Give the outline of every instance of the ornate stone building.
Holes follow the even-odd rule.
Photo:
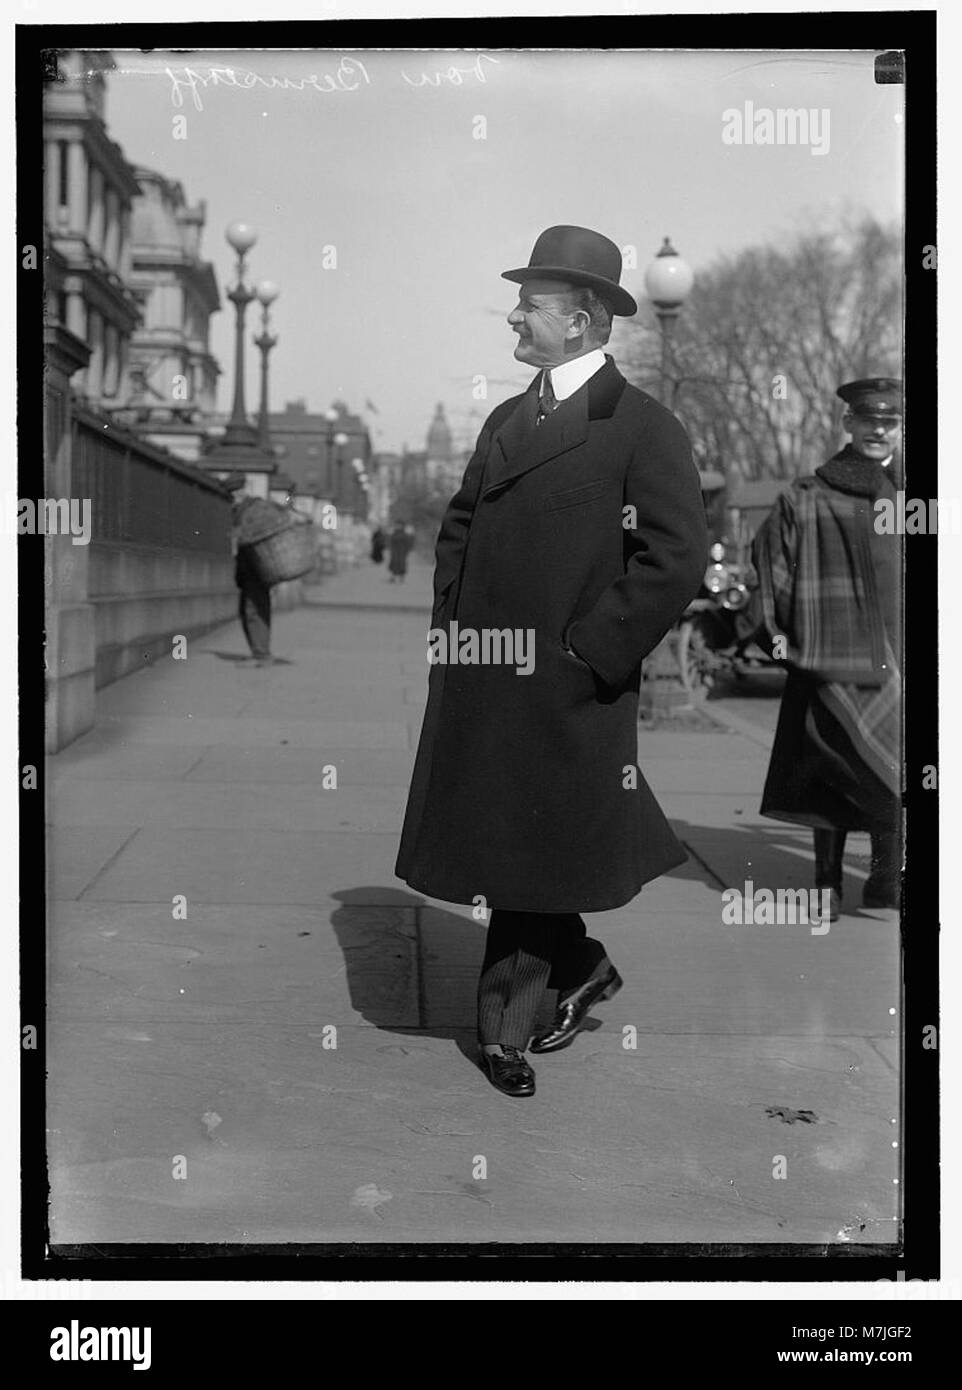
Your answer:
[[[438,403],[426,437],[425,465],[427,477],[432,480],[444,477],[450,469],[453,453],[453,447],[451,431],[445,415],[443,403]]]
[[[442,403],[438,403],[427,432],[424,450],[410,450],[404,445],[397,469],[397,487],[428,489],[439,494],[453,495],[460,483],[470,452],[455,448],[451,429]]]
[[[197,460],[216,408],[217,379],[220,369],[209,348],[210,316],[222,307],[213,265],[200,256],[200,241],[206,218],[206,203],[188,204],[182,185],[140,165],[134,169],[141,192],[132,206],[130,283],[142,311],[142,322],[132,335],[130,347],[131,394],[127,403],[138,431],[185,459]]]
[[[221,305],[213,266],[200,256],[200,239],[205,220],[205,203],[189,206],[181,185],[152,170],[133,166],[107,134],[105,122],[106,75],[116,64],[107,52],[70,51],[58,53],[59,79],[48,84],[44,96],[44,202],[46,311],[48,323],[65,328],[89,348],[89,361],[71,380],[72,392],[89,407],[110,413],[117,421],[190,462],[198,459],[214,408],[218,366],[209,349],[209,319]]]
[[[61,325],[89,347],[89,361],[73,378],[72,389],[94,407],[109,408],[125,403],[129,388],[129,343],[141,315],[128,282],[131,264],[130,222],[133,202],[139,192],[137,180],[120,147],[108,138],[104,120],[105,72],[116,66],[108,53],[74,51],[59,53],[59,79],[47,85],[44,96],[44,195],[46,312],[49,324]]]

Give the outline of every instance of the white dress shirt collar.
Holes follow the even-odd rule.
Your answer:
[[[556,400],[560,402],[571,396],[605,365],[606,357],[604,351],[598,348],[562,364],[549,369],[551,384]]]

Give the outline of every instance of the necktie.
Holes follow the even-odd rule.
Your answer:
[[[555,409],[558,403],[551,384],[550,373],[546,370],[543,375],[541,392],[536,423],[538,425]]]

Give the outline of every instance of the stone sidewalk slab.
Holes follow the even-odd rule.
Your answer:
[[[179,748],[175,746],[134,744],[118,745],[101,731],[94,730],[47,761],[47,788],[55,788],[71,778],[81,777],[88,781],[111,782],[126,780],[157,782],[183,780],[201,763],[205,755],[204,750],[191,747]]]
[[[236,782],[222,784],[200,781],[160,781],[146,802],[140,785],[132,781],[107,782],[74,777],[59,783],[52,805],[51,823],[60,826],[138,824],[143,827],[174,827],[183,830],[216,830],[230,827],[238,831],[262,830],[285,832],[291,823],[311,826],[312,832],[347,831],[400,834],[407,788],[350,787],[322,788],[320,772],[314,784],[299,783],[292,786],[278,783]]]
[[[309,748],[406,748],[410,746],[410,727],[402,721],[360,721],[324,718],[284,718],[176,717],[159,715],[127,716],[104,720],[99,727],[101,738],[106,743],[174,744],[179,747],[240,746],[276,747],[286,745]]]
[[[353,612],[371,609],[382,612],[386,610],[399,614],[409,609],[430,614],[433,601],[433,566],[416,554],[409,556],[408,571],[403,580],[390,582],[386,559],[378,566],[365,557],[359,564],[327,577],[321,585],[305,589],[305,601],[309,607],[328,609],[345,607]]]
[[[426,695],[412,686],[395,685],[389,686],[379,682],[338,689],[323,688],[309,694],[271,690],[252,696],[239,712],[245,718],[300,719],[329,718],[331,710],[349,710],[355,720],[395,723],[400,717],[417,731],[420,727]]]
[[[422,1021],[419,978],[419,946],[414,912],[402,905],[369,906],[363,913],[337,912],[338,903],[312,908],[211,908],[203,904],[188,905],[186,920],[173,920],[170,907],[151,904],[97,905],[82,902],[56,904],[50,916],[57,936],[51,952],[51,1005],[55,1019],[81,1021],[98,1016],[118,1037],[142,1033],[141,1041],[159,1041],[169,1029],[189,1025],[298,1025],[304,1028],[363,1024],[369,1010],[391,1026],[418,1028]]]
[[[327,898],[334,890],[393,883],[398,834],[325,832],[207,829],[201,837],[196,830],[146,827],[137,831],[121,854],[108,864],[84,895],[101,901],[168,902],[173,894],[185,894],[190,902],[313,905]],[[69,844],[82,828],[67,826],[56,837]]]
[[[320,784],[326,766],[332,761],[336,764],[339,788],[369,787],[408,791],[413,763],[413,749],[378,749],[339,748],[335,751],[287,747],[273,748],[248,748],[232,746],[208,748],[186,773],[187,782],[235,782],[253,781],[260,784],[277,783],[293,786],[303,783]]]
[[[709,1053],[698,1039],[645,1039],[631,1052],[609,1039],[583,1039],[578,1052],[541,1060],[538,1095],[511,1108],[444,1038],[342,1028],[333,1051],[314,1030],[250,1024],[242,1079],[238,1072],[236,1027],[185,1027],[149,1044],[104,1035],[103,1024],[61,1024],[57,1043],[89,1058],[87,1096],[54,1091],[57,1124],[52,1141],[53,1242],[114,1241],[618,1241],[731,1241],[860,1243],[892,1240],[896,1224],[896,1162],[886,1110],[891,1084],[882,1066],[857,1040],[715,1039]],[[816,1081],[820,1106],[811,1121],[789,1118],[807,1110]],[[110,1122],[92,1130],[86,1120],[91,1104]]]
[[[81,825],[62,829],[48,835],[46,849],[46,884],[48,899],[59,900],[77,899],[91,885],[122,850],[138,834],[138,827]]]
[[[48,768],[47,786],[56,788],[74,779],[100,783],[128,781],[233,783],[240,782],[321,785],[325,769],[333,762],[337,770],[338,787],[364,786],[403,789],[406,794],[413,764],[413,750],[408,748],[358,749],[350,748],[324,749],[283,746],[248,747],[241,745],[179,748],[161,744],[116,744],[92,734],[60,753]]]
[[[641,728],[638,760],[693,857],[615,912],[585,916],[617,961],[626,985],[566,1052],[537,1060],[538,1095],[526,1102],[496,1094],[473,1063],[474,997],[485,932],[468,907],[426,899],[393,878],[398,835],[426,689],[425,614],[371,607],[384,577],[361,568],[338,577],[337,604],[363,597],[354,610],[313,606],[277,615],[275,648],[291,661],[260,672],[221,658],[245,650],[236,624],[193,644],[187,662],[164,660],[103,692],[99,727],[48,763],[49,848],[51,1221],[54,1241],[295,1241],[878,1242],[895,1238],[897,1202],[899,944],[895,915],[849,912],[822,937],[796,927],[728,926],[721,921],[721,887],[742,887],[748,866],[758,886],[808,885],[811,835],[757,816],[766,750],[736,732]],[[846,906],[856,904],[863,846],[853,838]],[[338,790],[322,789],[326,764],[338,766]],[[187,920],[173,917],[176,894],[187,897]]]

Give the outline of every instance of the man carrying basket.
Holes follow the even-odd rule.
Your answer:
[[[274,662],[270,652],[271,588],[300,578],[313,572],[317,565],[316,529],[310,517],[293,508],[245,493],[246,475],[237,472],[223,480],[223,486],[234,494],[232,543],[236,559],[235,579],[240,591],[239,617],[256,666],[269,666]]]
[[[235,581],[239,590],[239,618],[255,664],[260,667],[272,665],[270,648],[271,626],[271,603],[270,586],[263,578],[252,553],[252,546],[255,536],[260,536],[269,525],[277,526],[275,504],[245,494],[246,479],[243,474],[233,474],[224,481],[224,486],[234,493],[232,538],[235,555]]]

